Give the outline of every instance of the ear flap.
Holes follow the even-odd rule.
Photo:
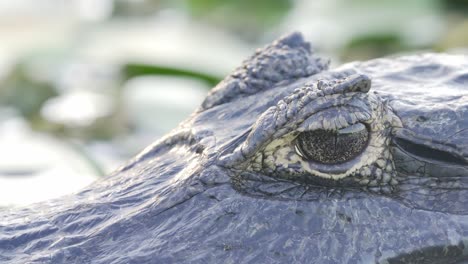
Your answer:
[[[250,95],[269,88],[281,81],[288,80],[292,80],[313,75],[324,70],[328,69],[329,61],[325,61],[312,53],[309,43],[304,41],[303,36],[299,33],[295,32],[279,39],[262,49],[257,50],[255,54],[249,58],[229,76],[219,83],[209,94],[202,105],[201,110],[205,110],[217,105],[223,104],[231,101],[235,99]]]

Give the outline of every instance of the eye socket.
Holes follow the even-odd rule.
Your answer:
[[[361,123],[357,123],[351,126],[335,131],[319,129],[311,131],[307,131],[300,133],[296,139],[295,147],[297,154],[307,160],[325,164],[338,164],[343,163],[352,159],[359,155],[364,150],[367,145],[369,137],[369,132],[366,126]]]

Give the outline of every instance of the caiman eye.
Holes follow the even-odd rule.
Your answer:
[[[352,159],[359,155],[364,150],[367,145],[369,137],[369,133],[367,127],[361,123],[357,123],[348,127],[335,131],[319,129],[311,131],[306,131],[299,134],[296,140],[295,146],[297,154],[307,160],[325,164],[336,164],[343,163]]]

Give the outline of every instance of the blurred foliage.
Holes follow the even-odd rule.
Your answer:
[[[203,21],[209,24],[215,25],[231,31],[248,40],[256,40],[264,32],[281,22],[283,18],[293,6],[295,0],[276,0],[272,1],[268,0],[225,0],[221,1],[215,0],[195,0],[163,1],[155,0],[139,1],[115,0],[114,5],[113,15],[120,17],[137,16],[139,17],[152,15],[159,11],[169,8],[187,11],[193,18]]]
[[[138,76],[151,75],[164,75],[178,77],[188,77],[196,79],[207,83],[210,87],[214,87],[214,86],[221,81],[222,77],[215,76],[211,74],[207,73],[199,72],[188,69],[177,68],[159,65],[153,65],[138,63],[128,63],[123,66],[122,73],[124,81]]]
[[[116,111],[112,115],[98,118],[92,123],[87,126],[81,127],[58,123],[48,120],[41,114],[41,111],[48,100],[60,96],[61,92],[60,93],[52,80],[45,78],[37,78],[28,67],[31,61],[27,59],[19,62],[15,65],[11,65],[11,70],[0,83],[0,106],[10,107],[27,120],[31,128],[37,131],[46,132],[64,138],[78,138],[88,140],[107,140],[115,137],[127,129],[122,121],[122,117],[120,112]],[[77,112],[82,109],[76,109]]]
[[[117,111],[108,116],[97,118],[90,124],[86,126],[70,126],[66,124],[54,122],[43,118],[44,117],[37,117],[29,119],[32,128],[37,131],[46,132],[64,139],[68,138],[79,139],[86,141],[101,140],[110,140],[120,135],[127,133],[130,129],[126,125],[123,113]]]
[[[455,47],[463,47],[468,48],[468,19],[462,19],[461,21],[452,27],[450,31],[446,32],[445,36],[433,47],[437,51],[443,51],[448,50]]]
[[[381,56],[383,54],[389,54],[397,52],[402,50],[406,50],[411,47],[404,45],[403,41],[399,35],[395,33],[381,33],[379,34],[373,34],[361,36],[355,38],[350,41],[343,49],[341,53],[341,59],[344,61],[360,60],[364,60],[373,58]]]
[[[290,0],[258,0],[254,1],[250,0],[226,0],[222,1],[212,0],[185,0],[191,14],[196,18],[204,20],[212,24],[229,29],[248,39],[258,39],[259,33],[263,33],[279,23],[292,7],[294,1]]]
[[[462,13],[464,15],[466,15],[468,11],[468,0],[441,0],[443,5],[450,11]]]
[[[140,17],[143,16],[152,15],[158,11],[162,8],[162,4],[160,0],[142,1],[133,1],[115,0],[114,2],[113,15],[120,17],[136,16]]]
[[[64,139],[62,139],[62,142],[72,149],[83,158],[92,169],[98,177],[105,177],[107,174],[101,164],[95,159],[93,157],[83,146],[83,145],[70,140]]]
[[[33,80],[28,74],[25,64],[19,64],[12,68],[12,70],[0,85],[0,105],[4,105],[13,107],[19,111],[24,117],[31,119],[38,118],[40,110],[44,102],[48,100],[51,97],[58,95],[58,94],[51,84],[46,82],[42,82],[38,80]]]

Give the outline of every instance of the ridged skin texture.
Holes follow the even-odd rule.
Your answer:
[[[468,57],[442,54],[427,54],[350,63],[329,71],[326,63],[315,55],[299,33],[293,33],[260,50],[216,87],[199,109],[171,133],[149,147],[111,175],[76,194],[22,208],[3,209],[0,213],[0,263],[467,263],[468,254]],[[296,151],[296,138],[302,132],[318,129],[335,131],[359,123],[365,124],[369,136],[367,146],[354,158],[335,164],[324,164],[306,159]]]

